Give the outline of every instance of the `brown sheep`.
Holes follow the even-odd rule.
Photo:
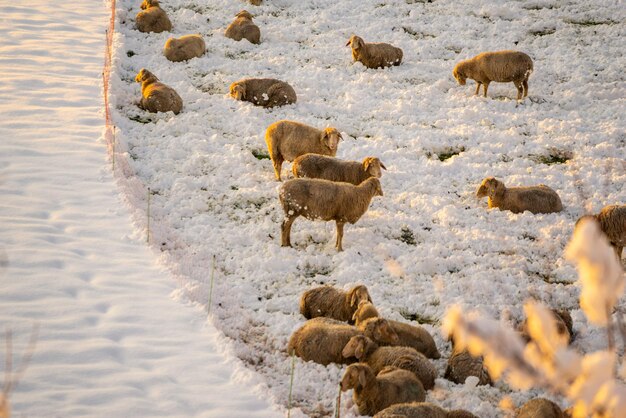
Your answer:
[[[568,344],[572,342],[573,336],[573,322],[570,313],[566,310],[559,310],[551,309],[551,311],[555,320],[557,328],[557,332],[561,335],[566,336]],[[528,342],[530,340],[530,336],[528,330],[527,318],[522,324],[519,329],[521,333],[522,338]]]
[[[361,415],[373,415],[393,404],[416,401],[421,402],[425,400],[425,391],[422,384],[413,373],[405,370],[389,367],[382,370],[376,375],[366,363],[357,363],[348,366],[340,383],[341,391],[353,390],[353,399]]]
[[[521,187],[511,187],[507,188],[504,183],[493,177],[488,177],[483,180],[476,193],[477,198],[488,196],[488,207],[503,210],[508,210],[514,213],[520,213],[527,210],[534,214],[541,213],[552,213],[562,211],[563,207],[560,198],[556,192],[548,186],[541,184],[537,186]]]
[[[260,29],[252,20],[253,16],[246,10],[242,10],[236,14],[234,20],[227,28],[224,33],[226,37],[239,41],[245,39],[254,44],[260,44]]]
[[[533,61],[527,54],[517,51],[505,50],[507,51],[488,52],[482,53],[470,59],[459,62],[455,67],[453,71],[453,75],[460,85],[465,85],[468,78],[475,80],[477,84],[475,95],[479,93],[480,86],[484,85],[484,97],[487,97],[487,92],[489,84],[493,81],[500,82],[513,82],[518,91],[517,101],[528,95],[528,79],[533,70]]]
[[[400,65],[403,57],[403,50],[386,43],[365,43],[363,39],[353,34],[346,45],[352,47],[352,56],[355,62],[358,61],[362,63],[365,67],[373,69]]]
[[[567,418],[566,414],[561,409],[558,405],[551,401],[543,398],[535,398],[527,402],[516,411],[515,418],[534,418],[538,417],[545,418]]]
[[[298,122],[286,120],[281,120],[270,125],[266,130],[265,139],[270,157],[273,164],[276,179],[281,181],[282,162],[287,161],[293,161],[299,157],[308,153],[324,155],[335,156],[338,148],[338,144],[342,137],[340,133],[336,128],[328,127],[322,130]]]
[[[355,358],[360,362],[367,363],[373,370],[375,374],[387,366],[391,366],[413,372],[423,385],[426,390],[434,388],[437,371],[424,355],[409,347],[405,347],[397,346],[393,347],[387,346],[382,347],[364,335],[358,335],[351,338],[342,351],[342,355],[346,358]]]
[[[592,218],[599,222],[600,228],[607,238],[614,249],[617,256],[621,261],[623,249],[626,245],[626,205],[607,205],[596,215],[587,215],[582,217],[577,220],[576,227],[582,219],[588,218]]]
[[[153,32],[158,33],[166,31],[171,31],[172,25],[165,11],[160,6],[158,0],[143,0],[141,7],[142,10],[136,16],[136,26],[139,31],[144,32]]]
[[[179,38],[171,38],[166,41],[163,52],[165,57],[170,61],[177,62],[185,61],[196,57],[200,57],[205,53],[206,47],[205,43],[201,35],[191,34],[193,35],[186,35]]]
[[[341,321],[354,323],[352,319],[359,303],[363,301],[367,301],[371,302],[371,298],[365,285],[358,285],[346,292],[331,286],[322,286],[311,289],[303,293],[300,299],[300,311],[303,316],[308,319],[319,317],[329,317]]]
[[[397,336],[386,321],[382,320],[373,322],[357,327],[325,317],[318,317],[309,320],[291,335],[288,345],[288,355],[294,354],[306,361],[312,361],[324,365],[331,363],[346,364],[356,361],[356,359],[347,358],[342,355],[342,350],[352,336],[364,334],[374,341],[383,342],[392,342],[397,340]]]
[[[356,185],[371,177],[381,178],[383,169],[387,170],[383,163],[376,157],[366,157],[363,162],[351,161],[345,161],[334,158],[312,153],[299,156],[294,160],[292,168],[295,177],[300,178],[318,178],[338,182],[347,182]]]
[[[156,76],[146,69],[141,69],[134,80],[141,83],[142,98],[139,104],[140,107],[150,112],[166,112],[171,111],[175,114],[179,114],[182,109],[183,105],[182,99],[174,89],[160,82]]]
[[[399,346],[410,347],[421,353],[427,357],[438,360],[441,356],[437,348],[433,337],[422,327],[388,319],[387,321],[398,335],[400,341]],[[362,322],[370,318],[375,318],[379,316],[378,312],[374,306],[368,302],[361,302],[353,317],[357,326]]]
[[[415,402],[411,403],[395,404],[376,414],[373,418],[478,418],[473,414],[464,410],[458,410],[446,411],[440,407],[434,404],[425,402]]]
[[[249,3],[256,6],[260,6],[262,4],[262,0],[248,0]]]
[[[476,376],[479,380],[478,385],[491,385],[492,383],[490,376],[484,367],[482,357],[474,357],[466,350],[460,351],[453,348],[453,352],[449,360],[444,376],[447,379],[453,382],[461,384],[465,383],[466,379],[471,376]]]
[[[293,222],[300,216],[312,220],[335,221],[337,230],[336,247],[338,251],[343,251],[342,241],[345,222],[355,224],[367,210],[373,196],[384,196],[380,182],[377,178],[371,178],[357,186],[347,183],[337,183],[326,180],[314,179],[293,179],[286,182],[280,188],[279,197],[284,213],[285,218],[281,226],[281,246],[291,246],[290,233]]]
[[[268,108],[296,103],[297,99],[295,91],[288,83],[275,79],[263,79],[251,78],[237,81],[230,85],[230,96],[237,100],[250,102],[258,106],[262,106]]]

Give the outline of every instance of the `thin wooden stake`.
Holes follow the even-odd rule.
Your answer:
[[[212,295],[213,291],[214,277],[216,262],[216,256],[214,255],[213,254],[212,265],[209,294],[208,301],[208,307],[207,312],[209,315],[211,311],[212,301]]]
[[[147,205],[147,242],[149,245],[150,241],[150,208],[151,194],[151,190],[152,189],[148,188]]]
[[[338,395],[336,401],[336,405],[335,418],[340,418],[341,399],[341,395],[342,393],[341,388],[341,384],[340,382],[338,386],[339,390],[338,391]]]
[[[608,306],[607,307],[607,326],[608,350],[610,351],[614,351],[615,347],[615,342],[613,326],[613,321],[612,317],[611,312]]]
[[[294,376],[295,366],[295,351],[296,350],[292,351],[291,373],[289,390],[288,403],[288,413],[287,418],[290,418],[291,409],[292,405],[292,392]]]

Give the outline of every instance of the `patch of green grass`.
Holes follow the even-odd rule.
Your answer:
[[[252,150],[251,152],[254,157],[259,160],[270,159],[271,159],[268,153],[262,150]]]
[[[581,26],[588,26],[609,25],[613,25],[617,23],[617,22],[612,21],[608,20],[607,21],[585,20],[578,20],[570,19],[564,22],[568,23]]]
[[[408,245],[416,246],[417,244],[414,234],[411,229],[410,230],[407,226],[401,228],[401,234],[399,240],[404,243]]]
[[[436,155],[439,160],[443,162],[455,156],[460,154],[465,151],[465,146],[460,146],[458,147],[448,147],[443,149],[439,151],[435,151],[432,153],[428,152],[426,155],[430,158],[432,155]]]
[[[137,54],[134,51],[130,50],[129,49],[126,53],[129,58],[135,55]]]
[[[404,309],[400,309],[399,314],[404,318],[410,321],[415,321],[421,324],[428,324],[434,326],[440,325],[440,319],[432,317],[418,313],[409,312],[408,310]]]
[[[538,30],[528,31],[529,35],[536,36],[545,36],[553,34],[557,31],[556,30],[555,28],[547,28],[542,30]]]
[[[437,36],[417,31],[411,28],[403,26],[402,28],[404,32],[408,34],[415,39],[434,38]]]
[[[144,124],[151,123],[154,121],[152,119],[143,117],[139,115],[132,115],[128,117],[128,118],[133,121]]]
[[[532,161],[539,163],[548,165],[561,164],[565,163],[573,158],[573,152],[554,148],[549,150],[548,154],[530,154],[529,157]]]

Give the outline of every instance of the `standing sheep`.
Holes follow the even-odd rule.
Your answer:
[[[294,161],[296,158],[309,153],[324,155],[335,156],[338,148],[338,144],[342,137],[337,129],[330,127],[321,130],[298,122],[286,120],[281,120],[270,125],[266,130],[265,139],[270,157],[273,164],[276,179],[280,181],[281,177],[282,163],[285,161]]]
[[[179,114],[182,109],[183,105],[182,99],[174,89],[160,82],[156,76],[146,69],[141,69],[134,80],[141,83],[142,98],[139,104],[140,107],[150,112],[166,112],[171,111],[175,114]]]
[[[260,44],[260,29],[252,20],[252,15],[246,9],[236,13],[234,21],[227,27],[224,34],[228,38],[234,39],[236,41],[240,41],[245,38],[250,42],[254,44]]]
[[[297,99],[295,91],[288,83],[275,79],[263,79],[251,78],[237,81],[231,84],[229,89],[231,98],[238,100],[250,102],[258,106],[262,106],[268,108],[296,103]]]
[[[165,11],[161,8],[158,0],[143,0],[141,7],[142,10],[136,16],[136,26],[139,31],[144,32],[152,32],[159,33],[165,31],[171,31],[172,25]]]
[[[396,333],[398,334],[399,340],[398,346],[410,347],[421,353],[427,357],[438,360],[441,356],[437,348],[433,337],[422,327],[409,324],[393,320],[387,320]],[[375,318],[379,317],[378,310],[370,303],[365,301],[360,303],[358,308],[353,317],[357,326],[363,322],[371,318]]]
[[[500,82],[513,82],[518,91],[517,101],[528,95],[528,80],[530,75],[533,71],[533,61],[527,54],[518,51],[504,50],[506,51],[488,52],[482,53],[470,59],[459,62],[455,67],[453,71],[453,75],[460,85],[465,85],[468,78],[475,80],[477,84],[475,95],[479,93],[480,86],[484,85],[484,97],[487,97],[487,92],[489,84],[493,81]]]
[[[357,360],[353,358],[347,358],[342,355],[343,348],[353,336],[362,334],[377,342],[392,342],[397,341],[397,336],[386,321],[382,320],[368,323],[367,326],[355,327],[339,321],[324,317],[318,317],[308,321],[291,335],[288,345],[288,355],[294,354],[306,361],[312,361],[324,365],[331,363],[348,364]]]
[[[376,414],[373,418],[478,418],[473,414],[464,410],[458,410],[446,411],[440,407],[434,404],[425,402],[415,402],[411,403],[395,404]]]
[[[193,35],[186,35],[179,38],[171,38],[166,41],[163,52],[165,57],[170,61],[177,62],[185,61],[196,57],[200,57],[205,53],[206,47],[205,43],[201,35],[191,34]]]
[[[508,210],[514,213],[520,213],[527,210],[534,214],[541,213],[552,213],[562,211],[563,207],[560,198],[556,192],[548,186],[541,184],[537,186],[521,187],[513,187],[507,188],[504,183],[493,177],[488,177],[483,180],[476,193],[477,198],[488,196],[488,207],[503,210]]]
[[[337,182],[347,182],[356,185],[371,177],[381,178],[383,169],[387,170],[383,163],[376,157],[366,157],[362,163],[354,161],[343,161],[336,158],[329,157],[322,155],[310,153],[299,156],[294,160],[292,168],[295,177],[300,178],[315,178],[324,179]]]
[[[453,348],[453,352],[448,361],[448,364],[444,376],[446,379],[459,384],[464,384],[467,378],[471,376],[476,376],[479,380],[478,385],[491,385],[492,383],[490,376],[484,367],[482,357],[473,357],[467,350],[457,350]]]
[[[345,46],[351,46],[353,61],[359,61],[366,67],[372,69],[381,68],[400,65],[403,57],[403,50],[386,43],[365,43],[363,39],[353,34]]]
[[[337,320],[346,322],[351,321],[359,303],[363,301],[367,301],[371,302],[371,298],[365,285],[359,285],[354,287],[347,292],[337,289],[331,286],[322,286],[308,290],[301,295],[300,302],[300,311],[303,316],[308,319],[319,317],[329,317]]]
[[[595,219],[599,224],[602,231],[606,236],[610,243],[613,247],[618,258],[621,260],[623,248],[626,246],[626,205],[607,205],[596,215],[587,215],[582,217],[577,220],[576,227],[582,219],[591,218]]]
[[[366,363],[372,368],[375,374],[387,366],[391,366],[413,372],[423,385],[426,390],[434,388],[437,371],[424,355],[409,347],[400,347],[380,346],[369,338],[363,335],[358,335],[351,338],[343,349],[342,354],[345,358],[356,358],[359,362]]]
[[[515,418],[534,418],[538,417],[545,418],[566,418],[567,416],[558,405],[551,401],[543,398],[535,398],[527,402],[516,411]]]
[[[366,363],[357,363],[348,366],[340,383],[341,391],[345,392],[350,389],[354,389],[353,398],[361,415],[373,415],[393,404],[417,401],[421,402],[425,400],[425,391],[420,381],[409,371],[388,367],[376,375]]]
[[[293,222],[300,216],[312,220],[335,221],[337,230],[336,247],[338,251],[342,251],[343,226],[346,222],[355,224],[367,210],[373,196],[384,196],[380,182],[377,178],[371,178],[356,186],[346,183],[335,183],[327,180],[311,179],[293,179],[286,182],[280,188],[279,197],[285,217],[281,227],[281,238],[282,246],[291,246],[290,233]]]

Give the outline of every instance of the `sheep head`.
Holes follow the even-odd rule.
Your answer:
[[[378,178],[374,177],[371,177],[366,180],[365,180],[358,186],[366,185],[373,189],[373,192],[374,190],[373,196],[383,196],[383,192],[381,184]]]
[[[381,168],[386,170],[386,168],[382,162],[378,158],[374,157],[368,157],[363,160],[363,170],[368,173],[373,177],[381,178],[382,174]]]
[[[357,309],[353,315],[352,319],[357,325],[366,320],[370,318],[375,318],[380,316],[377,310],[371,302],[372,301],[361,301]]]
[[[371,298],[367,289],[365,285],[359,285],[351,289],[349,293],[350,303],[350,307],[357,307],[361,302],[366,301],[371,302]]]
[[[341,135],[337,129],[328,127],[324,129],[321,139],[322,144],[332,151],[336,151],[338,146],[338,142],[343,139]]]
[[[357,335],[352,337],[344,347],[342,351],[342,356],[345,358],[356,357],[360,362],[363,357],[365,353],[365,349],[367,345],[367,340],[371,341],[366,337],[362,335]]]
[[[141,4],[140,8],[144,10],[149,8],[152,7],[160,7],[160,5],[158,0],[143,0],[142,4]]]
[[[492,197],[497,195],[503,192],[505,188],[504,184],[500,181],[493,177],[489,177],[484,179],[477,190],[476,195],[479,199],[486,196]]]
[[[346,46],[351,46],[352,50],[357,50],[363,47],[365,44],[364,40],[358,36],[354,35],[352,35],[346,44]]]
[[[246,91],[245,86],[239,83],[240,82],[236,82],[231,84],[230,89],[230,96],[234,98],[236,100],[243,100]]]
[[[388,321],[382,318],[370,318],[359,325],[358,328],[363,331],[366,336],[374,341],[374,342],[394,345],[400,342],[398,335],[393,329]]]
[[[464,71],[464,62],[462,62],[457,64],[453,70],[453,75],[454,77],[460,85],[465,85],[466,83],[467,76]]]
[[[235,17],[238,18],[244,18],[250,20],[252,20],[253,16],[246,10],[242,10],[236,14]]]
[[[368,373],[373,374],[371,370],[368,365],[362,364],[353,364],[348,366],[341,381],[341,391],[345,392],[346,391],[353,388],[360,389],[367,385],[368,377]]]
[[[136,82],[138,82],[142,83],[146,81],[158,81],[158,78],[152,73],[146,69],[142,68],[137,75],[135,79]]]

